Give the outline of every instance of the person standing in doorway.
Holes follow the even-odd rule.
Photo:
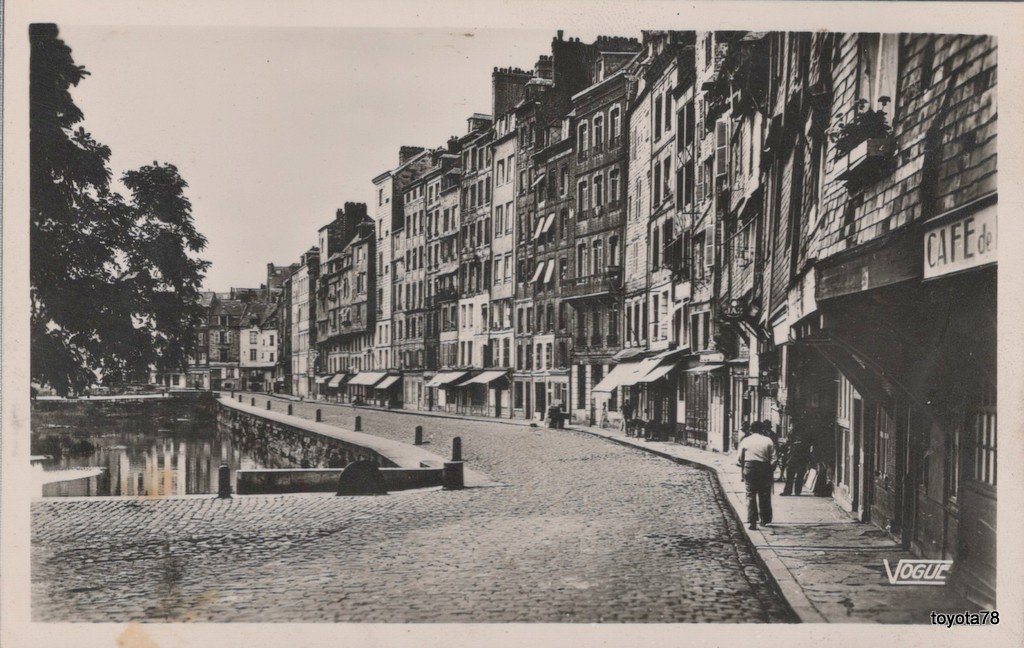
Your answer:
[[[754,423],[751,427],[751,433],[740,442],[738,463],[741,469],[746,492],[747,506],[747,522],[751,530],[756,530],[759,517],[762,525],[769,525],[772,521],[772,512],[771,499],[773,484],[773,466],[775,462],[775,447],[770,437],[766,435],[763,423]]]
[[[631,401],[627,398],[623,403],[621,408],[622,422],[622,431],[626,433],[628,437],[633,435],[630,434],[630,420],[632,419],[633,409]]]

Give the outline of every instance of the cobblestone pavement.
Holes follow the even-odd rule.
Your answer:
[[[453,491],[409,491],[381,497],[336,497],[329,495],[246,496],[222,501],[210,496],[150,500],[114,498],[36,500],[33,504],[33,618],[39,621],[123,621],[548,622],[734,622],[793,621],[792,615],[754,559],[711,474],[576,432],[494,423],[431,418],[363,410],[363,431],[409,442],[415,425],[423,425],[430,450],[446,456],[453,436],[463,437],[465,459],[507,486]],[[355,411],[324,406],[324,421],[350,427]],[[315,405],[295,404],[295,414],[312,417]]]

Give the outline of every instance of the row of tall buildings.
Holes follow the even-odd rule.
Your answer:
[[[782,438],[802,438],[813,445],[813,466],[828,477],[832,498],[855,516],[884,528],[924,556],[956,558],[959,583],[979,600],[994,596],[996,452],[996,43],[987,36],[909,34],[649,31],[640,38],[600,37],[589,43],[559,34],[531,69],[493,69],[491,114],[470,114],[465,132],[436,147],[401,146],[396,167],[373,177],[371,205],[347,204],[283,280],[274,311],[260,328],[277,337],[275,367],[261,378],[262,387],[304,397],[533,420],[557,405],[581,423],[619,426],[625,410],[656,436],[721,452],[733,451],[746,423],[768,419]]]

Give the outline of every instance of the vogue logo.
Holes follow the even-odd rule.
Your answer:
[[[953,564],[953,560],[901,559],[893,571],[887,558],[882,560],[891,585],[945,585],[948,573]]]

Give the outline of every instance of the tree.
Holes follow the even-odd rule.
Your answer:
[[[192,257],[205,247],[206,240],[195,230],[184,182],[173,165],[155,164],[124,174],[123,182],[133,195],[130,203],[110,188],[109,148],[95,141],[80,125],[84,117],[69,93],[89,72],[74,62],[70,48],[60,39],[55,24],[35,24],[30,27],[30,194],[31,368],[33,379],[54,388],[61,395],[80,391],[100,379],[115,381],[146,372],[151,365],[184,367],[198,321],[198,290],[209,263]]]

